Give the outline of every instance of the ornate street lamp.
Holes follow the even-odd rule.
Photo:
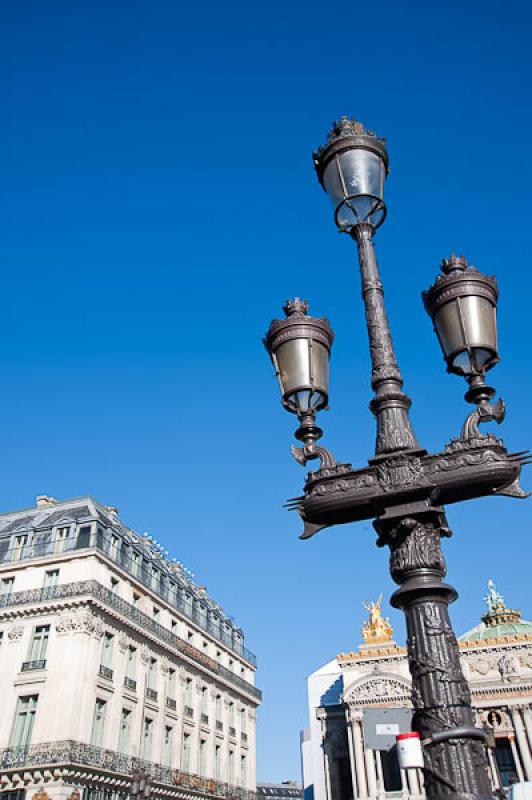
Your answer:
[[[443,581],[446,571],[440,540],[450,535],[443,504],[496,494],[527,497],[519,483],[520,470],[528,457],[526,453],[509,453],[497,436],[480,433],[480,422],[503,421],[504,403],[489,403],[496,391],[485,384],[485,373],[499,360],[496,326],[497,282],[469,266],[463,257],[451,256],[442,263],[442,274],[422,297],[438,336],[449,371],[464,376],[470,385],[465,398],[477,406],[464,423],[460,436],[451,440],[441,453],[430,454],[418,444],[409,419],[410,398],[402,391],[403,381],[394,351],[373,242],[374,231],[386,218],[383,190],[389,164],[385,141],[354,120],[343,116],[333,127],[326,143],[313,154],[317,174],[333,205],[336,225],[357,241],[372,367],[373,398],[370,407],[378,422],[375,455],[366,466],[354,470],[349,463],[338,463],[329,451],[314,444],[322,434],[316,423],[316,413],[328,403],[328,360],[333,337],[328,321],[307,316],[308,305],[297,299],[285,305],[286,319],[273,321],[264,341],[280,381],[284,407],[299,416],[300,426],[296,434],[305,446],[291,449],[300,463],[319,457],[319,469],[308,473],[304,494],[290,502],[304,520],[304,539],[331,525],[373,518],[379,545],[390,547],[390,574],[399,587],[390,599],[393,606],[405,610],[409,661],[413,682],[414,727],[420,734],[424,747],[426,792],[429,800],[487,800],[492,797],[483,742],[487,734],[474,725],[469,689],[461,669],[458,646],[450,624],[448,605],[456,599],[458,593]]]

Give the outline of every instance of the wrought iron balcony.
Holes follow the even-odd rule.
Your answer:
[[[192,707],[185,705],[184,708],[184,715],[189,718],[193,718],[194,714],[194,711]]]
[[[157,701],[158,695],[157,691],[147,686],[146,691],[146,698],[155,702]]]
[[[176,711],[177,705],[176,700],[173,698],[167,697],[166,700],[166,706],[171,709]]]
[[[21,669],[22,672],[45,669],[46,665],[46,659],[37,660],[29,661],[23,663]]]
[[[124,687],[132,691],[136,691],[137,685],[136,680],[130,678],[126,676],[124,679]]]
[[[5,595],[0,595],[0,609],[9,607],[54,601],[87,595],[101,601],[169,644],[177,650],[183,653],[249,694],[259,701],[262,699],[260,690],[214,660],[195,647],[186,642],[142,612],[135,606],[128,603],[95,580],[87,580],[44,588],[15,592]]]
[[[99,670],[99,675],[104,678],[108,680],[112,680],[113,678],[113,670],[103,665],[100,665]]]
[[[106,772],[113,778],[119,775],[128,777],[133,783],[134,775],[140,771],[149,773],[154,783],[199,791],[204,795],[215,798],[227,798],[231,800],[259,800],[258,794],[243,788],[175,769],[108,750],[73,741],[58,741],[22,747],[4,749],[0,751],[0,768],[4,773],[9,770],[16,772],[22,770],[65,767],[70,768],[82,766],[94,767],[99,773]],[[87,781],[90,781],[90,770],[87,770]]]

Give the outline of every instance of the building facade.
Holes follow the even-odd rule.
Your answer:
[[[223,797],[255,798],[255,720],[261,694],[254,684],[256,659],[245,647],[243,633],[179,562],[171,560],[148,535],[138,535],[120,521],[116,510],[87,497],[61,502],[42,495],[33,509],[0,515],[0,689],[3,701],[0,722],[0,797],[4,800],[123,800],[130,792],[134,778],[143,773],[151,775],[151,794],[160,798]]]
[[[411,705],[411,682],[406,649],[393,642],[391,625],[380,613],[380,600],[368,605],[369,617],[362,630],[364,642],[355,652],[342,653],[308,677],[308,698],[310,726],[301,736],[302,769],[305,800],[381,800],[385,798],[400,798],[404,800],[425,800],[422,770],[400,771],[395,751],[370,747],[368,743],[369,720],[378,720],[381,713],[383,725],[395,712],[402,721],[399,733],[409,729]],[[494,789],[509,786],[513,780],[532,780],[532,623],[522,619],[519,611],[508,609],[491,581],[488,585],[487,612],[480,623],[459,638],[462,666],[470,688],[478,726],[487,726],[494,736],[494,749],[488,749],[490,776]]]

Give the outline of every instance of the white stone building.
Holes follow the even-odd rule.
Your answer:
[[[0,690],[3,704],[0,719],[0,797],[4,800],[79,800],[121,800],[129,794],[134,774],[147,771],[152,777],[152,795],[161,798],[255,797],[255,717],[261,694],[254,684],[255,658],[244,646],[244,634],[177,561],[170,561],[150,537],[136,534],[119,520],[116,510],[86,497],[61,502],[39,496],[36,507],[0,516]]]
[[[423,777],[420,770],[399,771],[395,750],[387,752],[369,748],[365,740],[364,716],[367,709],[411,709],[411,681],[405,648],[394,643],[389,622],[380,616],[380,600],[371,605],[370,620],[363,627],[364,644],[355,652],[341,654],[308,677],[308,698],[310,727],[302,733],[301,744],[304,800],[382,800],[387,797],[405,800],[424,800]],[[521,613],[508,608],[490,580],[488,595],[488,611],[479,624],[459,638],[462,665],[471,690],[477,725],[489,724],[493,728],[496,748],[488,751],[492,787],[508,786],[512,780],[532,780],[532,623],[521,619]]]

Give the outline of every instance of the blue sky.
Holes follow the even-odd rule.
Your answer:
[[[376,239],[398,356],[413,403],[412,416],[419,439],[427,449],[437,449],[458,432],[467,412],[462,381],[447,374],[419,294],[431,283],[442,256],[463,251],[480,270],[497,274],[501,291],[499,325],[502,361],[490,375],[509,408],[502,432],[511,450],[525,449],[531,442],[529,213],[531,104],[530,5],[524,2],[382,2],[378,4],[268,3],[85,2],[5,3],[0,36],[3,123],[0,127],[0,260],[2,274],[0,327],[2,510],[29,506],[40,492],[66,497],[87,493],[116,506],[131,527],[151,532],[186,564],[245,629],[249,647],[258,653],[264,701],[258,727],[258,777],[267,781],[299,777],[298,730],[306,724],[305,676],[334,655],[359,644],[363,600],[392,594],[386,554],[377,548],[370,523],[330,530],[305,543],[298,541],[301,524],[281,503],[300,492],[305,473],[288,454],[295,421],[283,411],[261,337],[288,296],[303,295],[316,315],[328,315],[336,333],[331,368],[331,411],[322,415],[325,443],[343,460],[362,465],[373,451],[374,425],[369,413],[369,361],[353,244],[335,232],[329,205],[313,174],[311,154],[338,115],[351,113],[388,138],[392,172],[385,191],[390,215]],[[450,580],[461,594],[451,613],[458,632],[472,626],[482,613],[486,579],[492,576],[510,604],[530,616],[530,504],[500,497],[448,509],[454,537],[445,544]],[[399,642],[404,637],[402,615],[389,609]]]

